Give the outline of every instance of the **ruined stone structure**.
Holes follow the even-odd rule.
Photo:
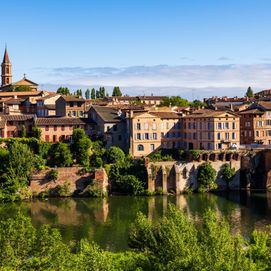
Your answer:
[[[154,162],[146,163],[147,170],[148,174],[148,189],[151,193],[155,191],[159,188],[162,189],[164,195],[171,192],[178,194],[188,189],[194,190],[198,188],[197,178],[196,180],[198,166],[204,162],[209,161],[212,163],[212,167],[217,171],[217,175],[216,182],[218,185],[219,189],[226,189],[226,183],[222,180],[220,172],[221,168],[223,164],[228,163],[234,168],[236,169],[236,174],[233,180],[230,184],[231,189],[240,189],[240,165],[241,167],[240,157],[238,154],[224,153],[202,154],[198,161],[192,161],[178,162],[174,161],[160,162]]]
[[[57,180],[53,181],[48,179],[48,173],[53,169],[46,169],[38,171],[34,174],[32,176],[30,183],[30,188],[33,194],[37,194],[48,191],[52,191],[59,186],[64,184],[65,182],[69,182],[69,187],[71,194],[84,191],[84,190],[91,180],[95,179],[99,186],[103,192],[107,192],[108,184],[108,178],[106,173],[104,169],[96,169],[94,173],[85,173],[81,167],[64,167],[62,168],[56,168],[58,175]]]

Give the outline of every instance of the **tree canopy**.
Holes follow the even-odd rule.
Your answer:
[[[245,95],[247,95],[245,96],[251,98],[254,97],[254,93],[251,87],[249,86],[247,90]]]
[[[122,93],[119,87],[120,86],[115,86],[113,89],[112,96],[122,96]]]
[[[169,97],[165,97],[161,103],[160,106],[189,106],[189,104],[188,100],[185,99],[179,96],[167,96]]]
[[[64,87],[60,87],[57,89],[57,93],[63,95],[71,95],[71,93],[69,89],[70,88]]]

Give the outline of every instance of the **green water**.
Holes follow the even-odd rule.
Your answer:
[[[171,196],[147,197],[112,196],[106,199],[84,198],[68,198],[66,199],[54,198],[46,200],[35,200],[31,202],[26,202],[14,204],[0,204],[0,219],[5,219],[14,216],[19,210],[25,214],[31,217],[33,225],[38,226],[42,224],[49,224],[60,229],[65,241],[78,240],[81,238],[86,238],[94,241],[104,248],[114,251],[124,250],[128,247],[127,240],[129,225],[134,221],[136,214],[140,211],[147,215],[149,220],[155,221],[165,213],[168,203],[172,203],[189,214],[198,221],[206,208],[211,208],[216,211],[219,215],[223,215],[229,222],[233,231],[237,231],[246,236],[255,228],[260,229],[264,229],[267,225],[271,224],[271,193],[234,193],[217,195],[211,194],[203,194],[181,195],[177,197]]]

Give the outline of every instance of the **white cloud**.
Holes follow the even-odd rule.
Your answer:
[[[135,90],[141,93],[129,93],[132,94],[142,94],[142,91],[149,95],[149,92],[171,95],[176,95],[184,91],[186,96],[192,96],[191,90],[200,94],[199,97],[204,97],[214,95],[234,95],[242,96],[247,87],[250,86],[255,90],[259,90],[271,87],[271,64],[264,64],[242,65],[228,64],[230,65],[208,65],[204,66],[198,65],[167,66],[168,65],[148,66],[135,66],[118,68],[110,67],[85,68],[83,67],[64,67],[46,70],[49,84],[79,86],[112,86],[117,85],[128,90]]]

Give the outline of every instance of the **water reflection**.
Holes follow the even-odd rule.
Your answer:
[[[105,199],[83,198],[78,198],[38,200],[15,204],[6,204],[0,205],[0,210],[1,220],[14,216],[19,210],[27,215],[31,217],[33,225],[38,227],[42,224],[49,224],[60,229],[65,241],[76,240],[83,238],[87,238],[96,242],[104,248],[115,251],[122,250],[127,248],[127,239],[129,226],[134,220],[139,211],[145,214],[150,221],[155,221],[164,215],[170,203],[174,204],[196,220],[201,220],[202,215],[207,208],[210,208],[220,215],[226,218],[229,222],[233,231],[239,231],[242,235],[247,235],[255,228],[261,229],[271,223],[271,193],[232,193],[219,195],[207,194],[203,194],[181,195],[177,197],[170,196],[148,197],[143,197],[113,196]]]

